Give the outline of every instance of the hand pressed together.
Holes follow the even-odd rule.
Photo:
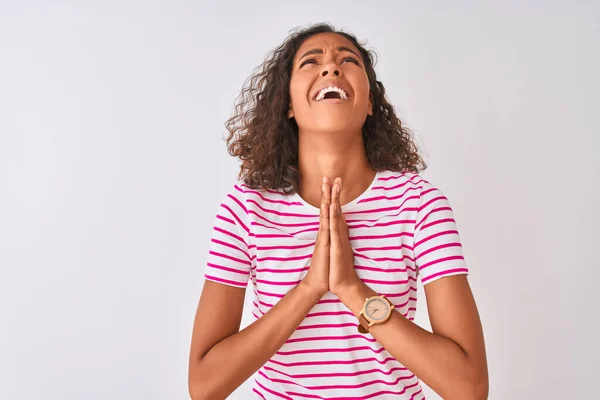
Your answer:
[[[353,250],[349,241],[349,229],[341,210],[340,193],[342,186],[342,179],[338,177],[334,181],[333,186],[329,184],[329,179],[324,177],[322,187],[322,197],[320,211],[319,230],[309,270],[303,281],[316,291],[321,296],[328,291],[338,295],[343,288],[351,286],[361,281],[354,268],[354,259]]]

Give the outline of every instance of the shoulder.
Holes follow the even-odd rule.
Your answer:
[[[234,179],[226,186],[226,190],[222,193],[221,198],[221,202],[220,207],[228,209],[234,208],[237,211],[243,211],[244,214],[247,214],[246,201],[246,195],[244,187],[244,183],[240,180]]]
[[[378,184],[379,188],[388,191],[392,191],[407,194],[414,198],[434,192],[438,192],[440,190],[420,174],[411,172],[399,172],[386,170],[379,173]]]
[[[259,189],[253,188],[246,184],[243,180],[235,179],[230,185],[224,197],[223,203],[235,205],[247,214],[258,213],[262,213],[266,210],[286,206],[297,205],[295,194],[286,194],[282,189],[278,190],[268,189]]]
[[[252,188],[246,184],[243,180],[235,180],[229,191],[229,196],[235,197],[241,201],[253,203],[270,202],[278,200],[284,200],[289,199],[294,196],[292,195],[285,194],[283,190],[263,189]]]
[[[420,217],[434,211],[438,211],[447,209],[451,211],[449,200],[441,189],[419,173],[405,172],[384,171],[380,173],[378,185],[377,189],[381,190],[382,198],[399,202],[402,207],[417,212]]]
[[[442,199],[447,200],[447,199],[442,190],[436,185],[418,173],[407,172],[402,174],[402,179],[404,180],[406,188],[411,188],[413,192],[413,195],[417,196],[422,204],[433,201]]]

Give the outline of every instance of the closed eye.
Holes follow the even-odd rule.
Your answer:
[[[299,68],[302,68],[304,65],[309,64],[317,64],[316,59],[312,58],[308,58],[310,59],[307,59],[300,64]]]
[[[341,64],[343,64],[348,61],[360,66],[360,64],[357,59],[351,56],[347,56],[342,59]],[[317,64],[317,60],[314,58],[310,58],[305,60],[300,64],[299,68],[301,68],[306,65],[309,64]]]
[[[349,61],[355,63],[356,65],[360,65],[358,61],[353,57],[349,56],[342,58],[342,64],[343,64],[347,61]]]

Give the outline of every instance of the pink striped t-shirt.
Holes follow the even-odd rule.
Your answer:
[[[355,269],[361,280],[379,294],[385,294],[395,305],[397,310],[410,320],[415,319],[417,278],[425,285],[445,276],[468,273],[452,208],[443,193],[417,174],[379,171],[368,189],[356,199],[341,208],[350,229],[349,239],[354,252]],[[359,334],[356,317],[336,296],[328,292],[308,314],[297,329],[281,348],[255,375],[253,390],[257,399],[425,399],[418,379],[379,344],[371,334]],[[250,282],[254,295],[252,313],[257,320],[303,279],[309,267],[319,225],[319,209],[305,202],[298,194],[286,195],[279,191],[255,191],[238,181],[225,197],[217,212],[204,279],[243,288]]]

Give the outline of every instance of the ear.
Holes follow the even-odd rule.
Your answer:
[[[371,92],[370,91],[369,96],[368,111],[368,115],[372,116],[373,114],[373,93]]]
[[[288,112],[288,119],[294,118],[294,113],[290,102]]]

